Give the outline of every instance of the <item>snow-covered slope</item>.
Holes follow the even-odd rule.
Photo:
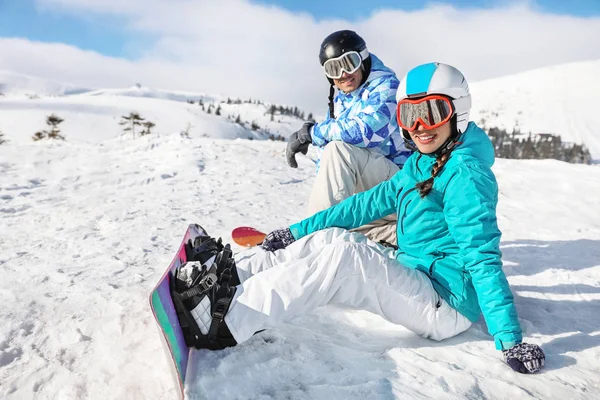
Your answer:
[[[171,399],[176,394],[146,297],[171,260],[188,223],[200,223],[211,234],[229,241],[231,228],[248,224],[268,231],[302,219],[315,172],[311,159],[300,155],[298,170],[286,167],[284,142],[229,140],[164,134],[136,139],[105,136],[105,140],[54,142],[11,142],[0,147],[0,399]],[[499,224],[504,233],[502,245],[506,271],[516,297],[516,303],[527,340],[544,346],[548,363],[541,375],[521,376],[505,365],[481,321],[456,338],[437,343],[417,336],[367,313],[328,307],[262,333],[242,345],[219,352],[198,351],[193,353],[188,392],[190,399],[319,399],[416,398],[423,399],[504,398],[600,399],[599,363],[600,347],[600,241],[600,166],[571,165],[556,161],[529,161],[499,160],[494,168],[500,184]],[[103,138],[102,125],[90,126],[81,136]],[[202,116],[207,129],[219,129],[212,117]]]
[[[13,72],[0,70],[0,93],[7,95],[51,96],[59,96],[87,92],[89,89],[69,84],[21,74]]]
[[[177,134],[189,128],[189,136],[210,137],[233,139],[238,137],[264,139],[266,135],[227,120],[224,116],[209,115],[198,106],[174,101],[143,97],[139,98],[115,95],[91,96],[80,95],[53,98],[23,99],[0,98],[0,130],[6,134],[8,140],[20,143],[31,142],[31,136],[39,130],[46,129],[45,121],[47,116],[53,113],[65,120],[60,126],[61,131],[68,141],[79,142],[99,142],[124,135],[123,128],[119,123],[122,117],[136,111],[145,119],[156,124],[153,130],[156,135]],[[130,132],[126,136],[132,136]]]
[[[199,105],[185,102],[202,99],[206,105],[227,100],[214,96],[139,88],[89,91],[75,95],[30,98],[19,91],[0,97],[0,130],[9,142],[0,148],[0,399],[170,399],[176,394],[146,297],[171,260],[188,223],[200,223],[212,234],[229,240],[232,227],[250,225],[268,231],[302,219],[316,171],[310,157],[299,156],[299,169],[290,169],[285,162],[285,143],[253,140],[267,136],[249,129],[251,121],[285,136],[300,126],[300,119],[275,115],[274,122],[263,104],[221,104],[222,116],[208,115]],[[366,313],[328,307],[261,334],[239,347],[219,352],[194,351],[188,393],[190,398],[248,399],[487,398],[600,399],[600,212],[600,166],[573,165],[551,160],[539,161],[498,160],[494,168],[500,186],[499,223],[504,234],[502,245],[506,272],[513,289],[525,336],[545,349],[548,363],[542,374],[531,376],[517,375],[502,362],[482,322],[456,338],[437,344]],[[129,134],[121,137],[120,117],[134,111],[156,123],[155,135],[133,139]],[[31,134],[45,127],[45,117],[53,112],[66,120],[60,125],[67,142],[31,141]],[[474,83],[475,105],[486,100]],[[519,102],[532,110],[551,103]],[[581,113],[592,133],[594,120]],[[246,127],[229,121],[238,115]],[[178,134],[189,126],[189,139]],[[540,116],[553,117],[561,109]],[[502,84],[489,90],[499,92]]]
[[[473,99],[473,109],[470,118],[478,123],[483,118],[487,126],[504,128],[511,132],[516,125],[523,132],[559,134],[564,141],[586,144],[595,160],[600,160],[600,121],[598,117],[598,93],[600,93],[600,60],[554,66],[525,72],[500,78],[473,83],[471,87]]]
[[[27,140],[38,130],[43,129],[46,116],[53,112],[65,119],[62,132],[71,140],[97,140],[87,133],[89,124],[102,128],[99,140],[120,135],[121,128],[118,124],[121,115],[134,111],[157,124],[155,130],[159,133],[180,132],[190,126],[190,134],[229,138],[235,137],[260,139],[269,136],[264,132],[251,131],[252,122],[271,133],[285,137],[301,127],[302,119],[284,115],[275,115],[272,122],[268,104],[226,104],[227,97],[206,94],[166,90],[136,86],[130,88],[85,90],[69,85],[13,73],[0,71],[0,92],[4,92],[4,97],[0,97],[0,128],[10,139]],[[473,105],[471,119],[477,122],[485,121],[485,126],[505,128],[511,132],[516,125],[524,133],[549,133],[561,135],[563,141],[587,144],[594,159],[600,160],[600,121],[595,117],[596,97],[600,90],[600,60],[554,66],[489,80],[472,83]],[[212,126],[205,126],[205,113],[198,104],[199,99],[207,107],[211,104],[213,114],[217,105],[221,104],[221,117],[213,118]],[[239,115],[242,125],[231,124]],[[38,99],[30,99],[31,95],[42,96]],[[190,99],[196,104],[187,104]]]
[[[45,120],[50,114],[54,114],[65,120],[60,126],[61,132],[69,141],[99,142],[111,138],[120,137],[123,133],[123,127],[119,124],[121,117],[137,111],[145,120],[156,124],[152,131],[157,135],[186,132],[193,136],[233,139],[238,138],[266,139],[271,135],[287,137],[301,126],[304,121],[293,116],[276,114],[272,119],[269,110],[269,104],[255,103],[227,104],[227,99],[191,93],[172,92],[142,88],[94,91],[76,95],[32,98],[20,95],[6,95],[0,98],[0,131],[6,135],[6,139],[18,143],[30,142],[34,133],[47,128]],[[220,106],[220,115],[215,115],[216,109]],[[203,100],[204,108],[199,105],[198,100]],[[210,105],[211,114],[207,114]],[[260,128],[253,129],[252,124]],[[239,123],[234,122],[239,116]],[[194,101],[191,105],[187,100]]]

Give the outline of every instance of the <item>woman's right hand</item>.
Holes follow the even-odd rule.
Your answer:
[[[274,251],[282,249],[286,247],[295,241],[295,239],[292,234],[290,228],[284,228],[286,229],[281,229],[270,232],[265,238],[260,246],[265,250],[270,251]]]
[[[545,355],[542,349],[538,346],[534,344],[520,343],[511,348],[503,351],[503,354],[508,365],[514,370],[521,373],[534,373],[539,371],[545,364]]]

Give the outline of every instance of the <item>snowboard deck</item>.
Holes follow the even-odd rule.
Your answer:
[[[266,236],[266,234],[251,227],[236,227],[231,233],[233,241],[237,244],[244,247],[253,247],[259,244],[263,241]]]
[[[190,353],[190,348],[186,345],[170,292],[170,283],[176,269],[187,261],[187,257],[185,249],[185,245],[189,240],[193,240],[197,237],[203,235],[207,235],[203,228],[196,224],[190,224],[174,258],[152,291],[149,297],[150,305],[158,327],[163,347],[166,352],[169,362],[172,375],[178,389],[178,397],[183,400],[185,395],[185,389],[186,375]]]

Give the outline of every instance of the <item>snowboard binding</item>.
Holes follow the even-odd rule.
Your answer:
[[[228,244],[224,246],[221,241],[207,236],[200,236],[195,239],[193,244],[191,240],[186,243],[185,248],[188,261],[177,269],[171,282],[171,294],[187,346],[215,350],[237,345],[224,320],[239,282],[232,250]]]
[[[230,286],[236,286],[240,284],[240,281],[235,264],[235,262],[232,257],[233,253],[229,244],[223,245],[221,238],[215,239],[208,236],[199,236],[192,242],[191,238],[185,245],[185,249],[188,263],[190,261],[198,261],[204,264],[212,257],[224,252],[221,258],[223,261],[217,262],[217,275],[219,276],[225,272],[231,275],[229,282]]]

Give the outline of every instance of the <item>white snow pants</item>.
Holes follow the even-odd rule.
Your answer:
[[[443,301],[434,289],[428,277],[420,271],[404,267],[395,259],[393,250],[374,243],[361,234],[338,228],[332,228],[316,232],[293,243],[285,249],[274,252],[268,252],[259,247],[240,252],[235,257],[241,283],[238,287],[224,321],[238,343],[246,341],[258,331],[288,320],[297,315],[308,313],[317,307],[333,304],[370,311],[395,324],[401,325],[422,336],[440,340],[457,335],[470,327],[471,322]]]
[[[308,216],[328,208],[357,193],[365,191],[390,178],[399,171],[399,167],[381,154],[373,150],[358,147],[339,141],[334,141],[326,145],[321,158],[319,170],[308,202]],[[395,213],[361,227],[354,230],[364,234],[374,241],[378,242],[382,240],[392,244],[396,244],[396,225],[397,217]]]

